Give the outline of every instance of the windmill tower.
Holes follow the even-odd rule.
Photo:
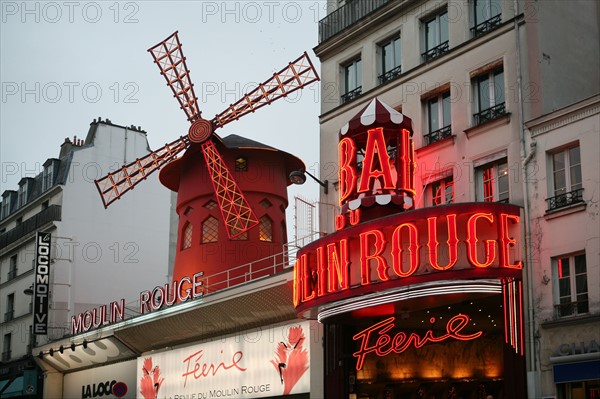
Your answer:
[[[191,124],[188,134],[96,181],[103,203],[107,207],[154,172],[162,168],[159,179],[166,187],[178,193],[177,210],[179,217],[177,250],[173,278],[178,279],[202,271],[208,277],[222,272],[223,280],[232,278],[231,273],[224,272],[232,267],[260,259],[282,249],[282,243],[286,242],[285,225],[285,209],[288,203],[286,187],[290,183],[288,177],[290,171],[304,168],[302,161],[292,155],[257,142],[233,135],[221,139],[214,131],[319,79],[316,71],[306,53],[275,74],[211,120],[202,119],[194,88],[178,36],[176,32],[149,50],[177,101]],[[206,288],[210,292],[223,286],[214,284]]]

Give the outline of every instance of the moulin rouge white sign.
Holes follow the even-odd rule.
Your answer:
[[[138,384],[137,389],[138,397],[146,399],[163,398],[193,398],[197,399],[210,398],[257,398],[310,392],[309,374],[310,356],[309,352],[311,341],[310,322],[302,321],[297,323],[243,332],[238,335],[168,351],[143,355],[137,361]]]

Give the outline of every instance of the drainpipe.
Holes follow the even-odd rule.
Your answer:
[[[514,12],[514,23],[516,54],[516,60],[515,64],[517,84],[517,115],[519,130],[521,166],[524,201],[524,224],[525,228],[524,241],[525,257],[526,261],[525,266],[525,274],[527,285],[527,317],[528,323],[527,346],[527,350],[529,361],[529,366],[527,372],[527,383],[528,397],[539,397],[538,391],[540,387],[539,380],[539,375],[538,358],[536,354],[535,341],[535,323],[533,266],[531,240],[530,217],[530,209],[527,177],[527,168],[528,164],[535,154],[536,142],[530,143],[530,151],[527,155],[527,146],[526,133],[523,119],[524,117],[524,109],[522,91],[521,50],[519,23],[519,0],[513,0]]]

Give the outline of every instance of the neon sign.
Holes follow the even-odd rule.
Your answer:
[[[203,284],[202,280],[204,273],[199,272],[190,277],[184,277],[179,280],[175,280],[170,283],[163,286],[157,286],[151,290],[144,291],[140,293],[140,300],[139,313],[144,314],[149,312],[158,310],[165,306],[169,306],[203,296]],[[90,311],[88,310],[72,317],[70,323],[71,335],[75,335],[89,330],[123,321],[125,316],[125,299],[111,302],[109,305],[103,305]]]
[[[482,330],[472,334],[464,334],[460,332],[468,325],[470,319],[468,315],[460,314],[451,318],[446,325],[446,334],[435,337],[433,330],[427,330],[422,337],[413,332],[409,334],[401,331],[392,336],[388,333],[394,326],[395,317],[391,317],[375,324],[361,331],[353,336],[353,340],[360,342],[360,349],[352,354],[357,358],[356,370],[361,370],[364,364],[367,355],[373,353],[378,356],[382,357],[392,353],[400,354],[410,347],[420,348],[429,343],[437,343],[452,339],[464,341],[473,340],[478,338],[483,334]],[[436,320],[431,317],[430,322],[432,325]]]
[[[518,260],[519,208],[511,205],[491,203],[480,204],[456,204],[407,212],[352,226],[316,241],[299,251],[294,268],[294,303],[296,307],[324,297],[331,298],[328,302],[338,299],[345,292],[380,283],[396,281],[395,285],[402,285],[402,279],[425,274],[430,276],[440,273],[467,269],[478,270],[500,269],[506,271],[505,275],[510,276],[523,268],[522,261]]]
[[[379,127],[367,130],[366,140],[364,134],[342,138],[338,144],[339,178],[339,199],[340,205],[367,194],[393,194],[400,192],[414,194],[414,150],[411,138],[412,133],[406,129],[385,129]],[[359,168],[357,161],[357,154],[363,155],[362,164]],[[388,148],[393,148],[392,155],[388,152]]]

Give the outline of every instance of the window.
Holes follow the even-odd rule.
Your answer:
[[[422,55],[425,63],[440,56],[449,50],[448,27],[448,16],[447,11],[445,8],[443,11],[432,17],[423,21],[424,33],[424,45],[425,51]]]
[[[506,159],[485,165],[477,169],[476,173],[477,181],[477,200],[487,202],[508,202],[509,198],[509,171]]]
[[[248,163],[246,158],[242,157],[239,157],[235,159],[235,171],[239,172],[242,171],[247,171],[248,169]]]
[[[47,201],[42,202],[41,206],[42,210],[44,210],[48,209],[49,205],[49,200],[45,200]]]
[[[474,95],[476,103],[475,106],[477,112],[474,115],[474,124],[479,125],[503,115],[506,113],[505,103],[503,69],[499,68],[487,73],[477,76],[473,80],[473,86],[475,91]]]
[[[379,46],[381,67],[380,66],[379,84],[382,84],[395,78],[401,74],[401,59],[400,36],[383,43]]]
[[[342,104],[351,101],[359,96],[362,92],[362,70],[361,59],[359,58],[344,66],[343,69],[344,88],[345,92],[341,97]]]
[[[500,25],[501,21],[501,0],[473,0],[473,26],[471,29],[474,37],[485,33]]]
[[[428,145],[439,141],[450,136],[451,134],[450,98],[450,92],[448,91],[428,100],[427,101],[428,129],[428,134],[425,135],[425,144]]]
[[[211,200],[208,201],[208,202],[204,204],[204,207],[209,210],[212,210],[216,208],[217,207],[217,203],[215,201]]]
[[[243,241],[248,240],[248,231],[246,230],[235,236],[230,239],[233,241]]]
[[[10,257],[9,265],[9,269],[7,279],[8,280],[14,279],[17,275],[17,254],[14,254],[14,255]]]
[[[11,354],[12,334],[8,333],[4,335],[3,346],[2,357],[2,361],[7,361],[11,359]]]
[[[212,243],[218,241],[218,220],[210,215],[202,224],[202,236],[201,243]]]
[[[10,211],[10,195],[6,195],[8,196],[3,197],[1,209],[1,218],[5,218],[9,215]]]
[[[28,181],[26,180],[20,185],[18,195],[18,201],[19,207],[21,207],[25,205],[27,201]]]
[[[259,241],[273,242],[273,221],[268,217],[270,216],[266,215],[260,218],[259,225]]]
[[[587,280],[586,261],[585,254],[576,254],[578,255],[562,256],[553,259],[553,264],[555,315],[559,317],[588,313],[589,309],[588,304],[588,293]]]
[[[50,161],[45,164],[45,165],[42,176],[42,191],[45,191],[52,187],[52,186],[54,182],[54,172],[53,174],[54,166],[54,162]]]
[[[265,198],[259,202],[260,205],[266,209],[272,207],[272,203],[266,198]]]
[[[6,311],[4,319],[5,322],[11,321],[14,317],[14,293],[12,293],[8,295],[7,294]]]
[[[181,248],[183,250],[190,248],[192,245],[192,234],[193,230],[192,225],[188,222],[186,222],[183,229]]]
[[[583,202],[582,192],[583,194],[582,180],[580,150],[579,145],[559,151],[551,154],[552,176],[552,191],[553,196],[547,200],[548,204],[548,210],[553,210],[574,204]]]
[[[454,190],[453,177],[449,175],[448,177],[432,183],[428,185],[426,192],[427,194],[427,201],[429,206],[436,206],[445,204],[449,204],[454,202]]]

